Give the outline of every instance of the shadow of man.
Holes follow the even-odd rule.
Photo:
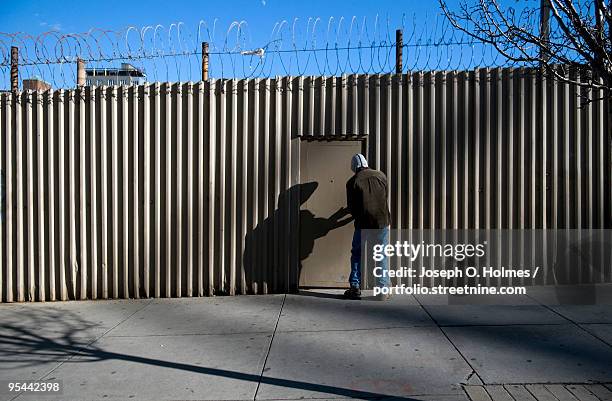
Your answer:
[[[348,224],[353,220],[346,208],[341,207],[329,217],[317,217],[309,210],[300,208],[312,195],[318,186],[318,182],[309,182],[294,185],[280,194],[278,200],[278,206],[270,216],[260,223],[246,235],[243,256],[248,292],[253,294],[274,292],[279,290],[274,284],[273,277],[285,277],[290,267],[285,260],[274,256],[293,251],[299,255],[297,281],[288,283],[287,287],[293,290],[297,290],[302,267],[302,261],[312,253],[316,239],[326,236],[330,231]],[[299,221],[294,221],[296,215]]]

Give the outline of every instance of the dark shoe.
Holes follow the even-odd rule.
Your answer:
[[[353,299],[357,300],[361,299],[361,292],[359,288],[351,287],[351,288],[345,291],[344,296],[347,299]]]

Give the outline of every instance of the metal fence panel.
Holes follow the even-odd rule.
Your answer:
[[[77,299],[200,296],[219,294],[268,293],[294,290],[299,280],[300,141],[306,140],[337,140],[367,138],[367,154],[371,165],[384,171],[390,180],[393,228],[612,228],[611,159],[606,102],[583,103],[574,84],[555,82],[538,71],[519,69],[483,69],[457,72],[416,72],[404,75],[364,75],[238,80],[217,79],[198,83],[156,83],[135,87],[103,87],[30,93],[3,93],[0,97],[0,165],[2,169],[3,206],[0,236],[0,297],[3,302]],[[599,97],[603,94],[582,92],[583,96]]]

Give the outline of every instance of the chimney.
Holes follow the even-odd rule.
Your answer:
[[[77,58],[77,86],[85,86],[86,79],[85,64],[85,63],[81,58]]]
[[[11,89],[14,93],[18,91],[18,81],[19,77],[18,66],[18,48],[12,45],[11,50],[11,70],[10,74],[11,82]]]

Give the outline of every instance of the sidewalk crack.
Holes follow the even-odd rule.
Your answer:
[[[553,313],[568,321],[573,325],[583,332],[596,339],[603,343],[609,347],[612,347],[612,343],[610,343],[604,339],[597,335],[596,335],[581,325],[590,323],[579,323],[559,312],[553,308],[551,306],[538,301],[534,298],[528,295],[529,298],[533,299],[537,302],[539,302],[541,306]]]
[[[287,296],[287,294],[284,294],[280,309],[278,314],[276,323],[269,344],[262,367],[254,396],[253,397],[253,401],[256,400],[263,377],[266,368],[267,362],[275,336],[276,335],[279,323],[282,313]]]
[[[480,382],[484,382],[474,367],[470,362],[451,339],[445,331],[444,328],[439,323],[421,302],[418,298],[414,297],[423,310],[435,324],[436,326],[451,345],[455,350],[461,357],[467,365],[472,371],[468,376],[465,382],[474,375],[477,377]]]

